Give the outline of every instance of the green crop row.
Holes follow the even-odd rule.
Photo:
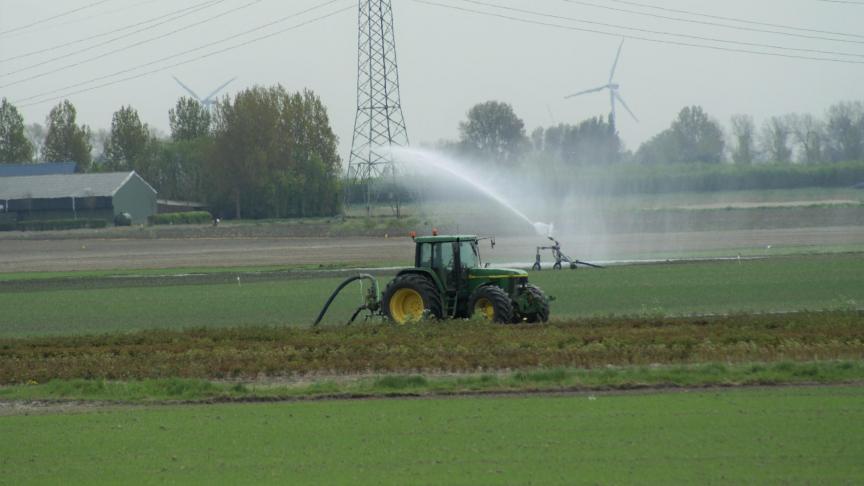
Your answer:
[[[213,379],[303,375],[326,373],[408,373],[416,371],[469,372],[488,370],[563,367],[594,368],[612,365],[628,365],[843,360],[864,358],[864,315],[857,312],[835,312],[693,318],[601,318],[539,325],[501,326],[472,321],[431,322],[405,327],[383,324],[321,329],[263,328],[202,329],[179,331],[159,330],[110,335],[0,339],[0,385],[74,378],[121,380],[175,377]]]

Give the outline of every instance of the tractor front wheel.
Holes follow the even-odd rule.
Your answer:
[[[494,322],[505,323],[509,323],[513,320],[514,311],[510,297],[499,287],[491,285],[488,285],[477,288],[471,295],[468,301],[468,309],[471,316],[477,316]]]
[[[414,274],[399,275],[387,285],[383,295],[383,313],[390,319],[400,325],[418,321],[426,316],[439,319],[443,316],[441,299],[435,286],[428,278]]]

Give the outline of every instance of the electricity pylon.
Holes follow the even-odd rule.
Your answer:
[[[349,159],[348,172],[349,187],[360,185],[365,188],[365,200],[367,216],[371,215],[372,184],[390,176],[395,181],[396,172],[390,146],[408,146],[408,135],[401,107],[398,69],[392,9],[390,0],[359,0],[359,15],[357,101],[357,110],[351,151]],[[397,194],[394,201],[397,218],[399,216],[399,199]]]

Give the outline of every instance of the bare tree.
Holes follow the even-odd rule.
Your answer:
[[[788,124],[794,141],[799,147],[798,161],[804,163],[818,163],[824,161],[825,153],[825,128],[823,123],[817,119],[811,114],[792,114],[787,117]]]
[[[38,161],[42,160],[41,153],[41,148],[44,142],[47,132],[44,126],[38,123],[33,123],[31,124],[25,125],[24,130],[25,135],[32,145],[34,149],[34,159]]]
[[[792,150],[789,145],[790,134],[790,130],[786,120],[782,117],[775,116],[766,121],[763,127],[761,143],[765,155],[769,162],[786,163],[792,161]]]
[[[742,115],[733,115],[731,119],[732,133],[735,144],[732,153],[732,160],[737,164],[751,164],[757,159],[756,138],[756,130],[753,118],[749,115],[740,114]]]
[[[843,102],[829,107],[826,128],[829,156],[832,161],[850,161],[864,159],[864,102]]]
[[[105,162],[105,148],[109,141],[111,134],[107,129],[101,128],[90,132],[90,137],[89,141],[92,149],[91,152],[93,163],[90,170],[99,171]]]

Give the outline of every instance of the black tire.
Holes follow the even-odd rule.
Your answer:
[[[515,322],[522,322],[523,320],[528,323],[547,322],[550,314],[549,299],[540,288],[532,284],[527,284],[519,291],[528,293],[531,299],[540,303],[540,309],[536,312],[528,313],[523,315],[518,312],[514,312],[514,318]]]
[[[542,268],[540,263],[539,262],[535,262],[532,266],[532,270],[535,271],[541,271]]]
[[[503,323],[508,323],[512,322],[514,312],[512,303],[510,297],[499,287],[492,285],[486,285],[476,289],[471,295],[468,300],[468,307],[469,317],[474,316],[480,309],[485,309],[483,317],[494,322]]]
[[[556,262],[553,266],[553,270],[561,270],[562,266],[560,262]]]
[[[443,315],[441,298],[435,284],[429,279],[419,274],[405,274],[396,277],[386,286],[382,299],[382,306],[384,314],[390,320],[399,324],[404,324],[418,320],[424,317],[430,317],[439,320]],[[418,296],[422,303],[418,303],[412,292]],[[405,297],[406,293],[410,301],[406,302]]]

